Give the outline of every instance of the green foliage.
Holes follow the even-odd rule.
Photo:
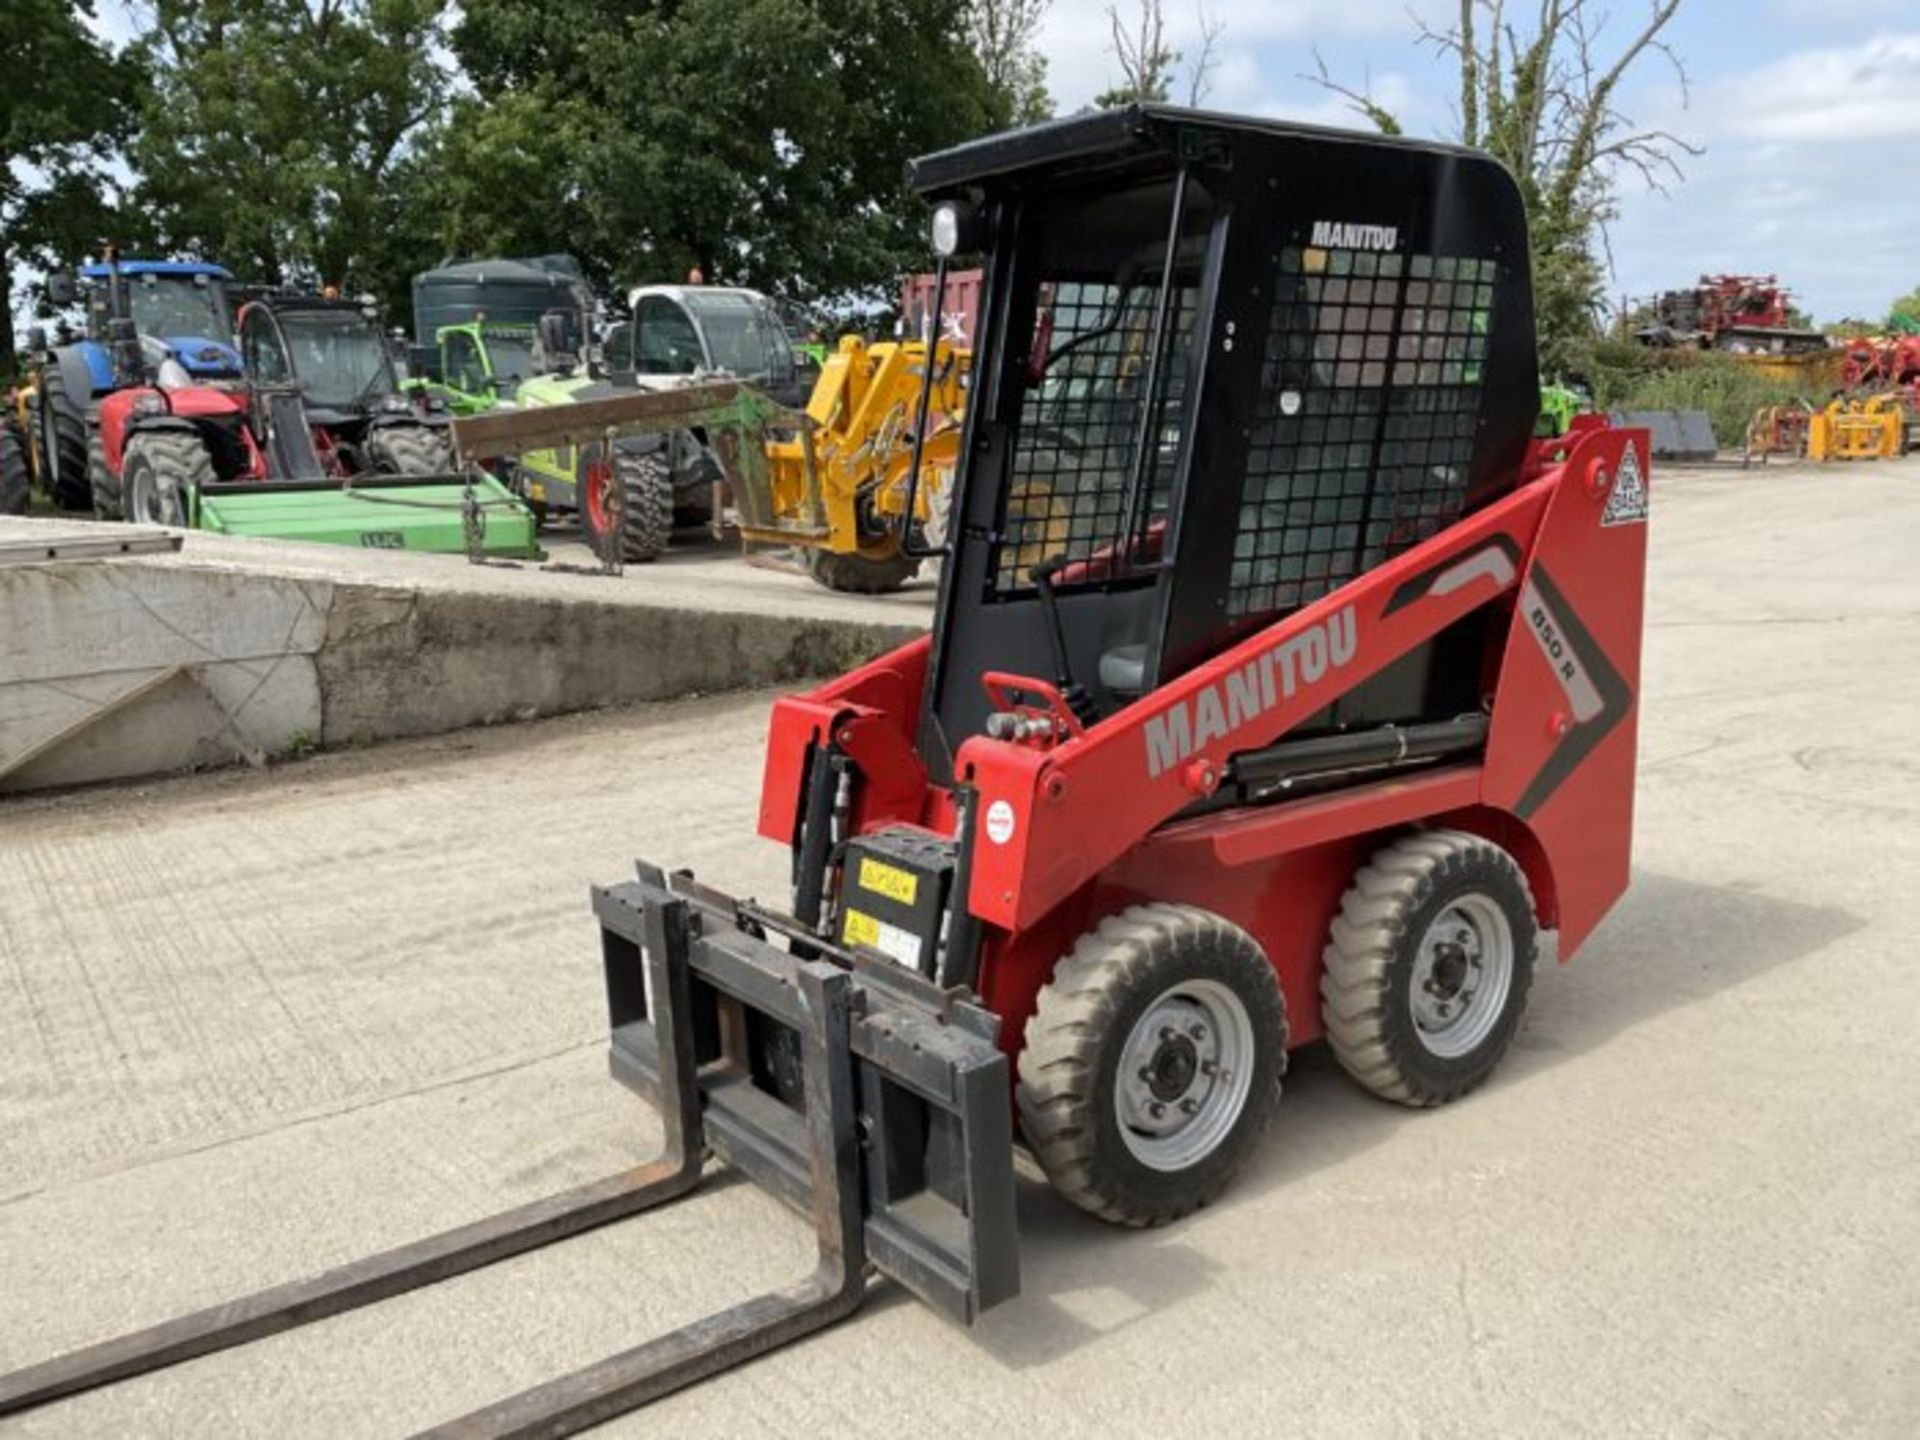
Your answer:
[[[991,128],[997,101],[963,29],[962,0],[659,0],[551,0],[536,8],[514,0],[469,0],[451,42],[482,100],[458,105],[436,145],[433,190],[448,249],[460,251],[568,249],[598,284],[678,279],[695,265],[713,282],[746,284],[795,298],[873,291],[926,261],[922,208],[903,187],[905,161]]]
[[[10,276],[17,262],[41,267],[75,260],[94,244],[114,217],[104,165],[112,146],[127,130],[136,75],[134,65],[109,53],[87,27],[93,0],[7,0],[0,7],[0,56],[4,57],[5,83],[0,85],[0,276]],[[0,376],[10,375],[14,363],[10,302],[0,323]]]
[[[449,81],[433,52],[441,36],[442,0],[155,0],[152,27],[133,49],[152,77],[140,104],[141,128],[127,156],[140,177],[137,194],[153,225],[152,242],[166,252],[199,254],[226,264],[243,278],[266,283],[303,279],[375,291],[391,305],[399,300],[433,232],[409,192],[408,158],[422,126],[440,113]]]
[[[1629,341],[1592,341],[1572,352],[1573,372],[1588,384],[1597,410],[1698,409],[1708,413],[1717,441],[1727,449],[1741,446],[1754,413],[1763,407],[1799,400],[1821,401],[1825,397],[1800,394],[1792,384],[1768,377],[1752,364],[1726,354],[1687,348],[1656,348]]]

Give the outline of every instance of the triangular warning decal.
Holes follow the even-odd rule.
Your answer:
[[[1648,496],[1637,455],[1637,448],[1629,442],[1616,472],[1613,487],[1600,520],[1603,527],[1646,522],[1648,510]]]

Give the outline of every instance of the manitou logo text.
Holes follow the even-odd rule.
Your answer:
[[[1148,777],[1157,778],[1206,747],[1240,729],[1303,687],[1312,685],[1355,658],[1357,632],[1354,608],[1350,605],[1323,622],[1286,639],[1163,714],[1150,719],[1145,726]]]
[[[1387,251],[1395,249],[1398,243],[1398,227],[1327,221],[1322,220],[1313,223],[1311,244],[1316,247],[1335,249],[1353,249]]]

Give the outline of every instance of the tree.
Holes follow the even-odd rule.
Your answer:
[[[1513,172],[1527,203],[1533,254],[1535,302],[1543,369],[1550,374],[1573,364],[1577,349],[1591,338],[1603,301],[1605,227],[1615,213],[1618,178],[1629,172],[1656,189],[1681,176],[1680,157],[1701,154],[1698,147],[1665,130],[1640,128],[1618,108],[1618,92],[1629,73],[1651,56],[1667,59],[1685,87],[1685,69],[1661,37],[1682,0],[1648,0],[1637,27],[1609,47],[1608,16],[1594,0],[1542,0],[1532,20],[1510,17],[1503,0],[1459,0],[1455,22],[1443,31],[1421,24],[1421,39],[1455,60],[1458,72],[1458,140],[1496,156]],[[1358,112],[1384,130],[1399,131],[1398,120],[1364,93],[1333,83],[1322,65],[1317,81],[1350,101]]]
[[[1226,22],[1207,9],[1203,2],[1196,5],[1195,16],[1199,46],[1188,67],[1186,102],[1190,107],[1203,104],[1211,89],[1213,73],[1218,66],[1217,46],[1225,30]]]
[[[449,80],[434,51],[443,43],[442,0],[154,0],[152,29],[136,46],[151,75],[129,157],[139,177],[137,198],[151,216],[160,247],[224,263],[242,278],[270,284],[300,279],[374,291],[392,306],[404,303],[408,275],[432,241],[432,227],[401,182],[418,177],[406,164],[427,127],[445,106]]]
[[[975,136],[995,121],[995,99],[966,32],[966,0],[549,0],[536,10],[517,0],[467,0],[452,45],[485,104],[458,104],[439,146],[447,239],[457,250],[481,241],[560,239],[598,285],[678,279],[696,265],[710,281],[748,284],[797,299],[877,292],[927,257],[923,208],[903,186],[909,158]]]
[[[1119,3],[1108,4],[1107,13],[1111,37],[1110,49],[1121,70],[1121,81],[1095,98],[1095,104],[1104,108],[1143,102],[1166,102],[1169,97],[1174,67],[1181,56],[1166,43],[1163,0],[1137,0],[1137,12],[1130,18],[1123,18]]]
[[[1000,113],[995,120],[1000,125],[1026,125],[1052,117],[1053,105],[1046,88],[1046,61],[1036,47],[1037,34],[1052,0],[970,0],[966,15],[967,36]]]
[[[107,157],[129,124],[135,71],[130,61],[114,55],[89,27],[93,0],[8,0],[0,9],[0,54],[6,57],[6,82],[0,86],[0,276],[11,276],[17,264],[41,268],[78,259],[101,239],[113,208]],[[0,378],[12,375],[16,364],[10,293],[0,323]]]
[[[1920,287],[1894,300],[1889,309],[1888,328],[1910,332],[1916,327],[1920,327]]]

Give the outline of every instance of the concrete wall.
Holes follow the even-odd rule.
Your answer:
[[[830,675],[924,629],[924,607],[886,609],[810,595],[741,607],[738,592],[645,574],[565,581],[531,570],[472,571],[447,557],[405,557],[442,566],[441,571],[381,573],[380,558],[269,546],[265,552],[212,548],[194,536],[182,555],[0,565],[0,792],[132,777],[517,719]],[[24,526],[51,522],[11,521],[0,527],[0,550]]]

